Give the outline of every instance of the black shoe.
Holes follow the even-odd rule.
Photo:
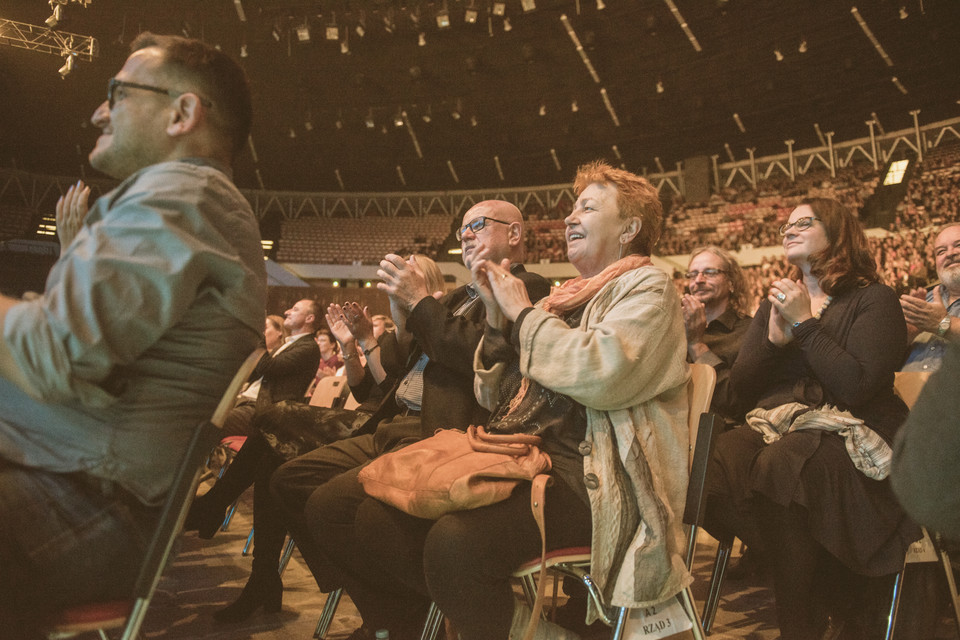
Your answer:
[[[240,622],[248,618],[262,606],[265,613],[275,613],[281,611],[283,587],[281,579],[278,573],[275,571],[253,572],[237,601],[214,613],[213,617],[217,622],[224,623]]]
[[[195,499],[189,510],[184,523],[184,531],[197,531],[200,539],[211,539],[221,527],[225,519],[226,508],[213,499],[209,492]]]

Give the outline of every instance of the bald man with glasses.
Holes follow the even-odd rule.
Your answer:
[[[238,366],[261,340],[265,305],[265,277],[258,225],[250,206],[232,182],[231,163],[246,142],[251,122],[250,92],[242,69],[224,54],[198,41],[143,33],[133,42],[131,55],[107,88],[107,97],[90,119],[102,131],[88,159],[94,168],[121,182],[88,208],[89,190],[79,181],[56,204],[61,253],[48,278],[43,296],[29,302],[0,297],[0,610],[0,636],[22,640],[45,637],[39,627],[51,612],[76,603],[128,597],[172,479],[197,425],[210,416]]]

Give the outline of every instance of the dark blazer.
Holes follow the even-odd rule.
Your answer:
[[[467,311],[458,317],[453,314],[470,298],[465,285],[450,292],[439,300],[428,296],[419,302],[408,317],[406,326],[415,339],[412,343],[404,365],[395,378],[389,375],[388,355],[394,347],[384,350],[382,357],[388,376],[380,386],[390,385],[380,407],[363,427],[363,431],[370,432],[383,420],[387,420],[400,412],[395,396],[398,385],[424,352],[430,359],[424,371],[424,383],[421,418],[421,433],[426,437],[439,428],[453,428],[464,429],[471,424],[485,424],[489,414],[477,403],[473,391],[473,356],[484,332],[485,320],[485,307],[479,298],[474,299]],[[539,275],[526,272],[522,265],[513,265],[510,270],[524,282],[531,300],[535,302],[549,293],[549,283]]]
[[[254,381],[262,377],[263,381],[256,403],[258,411],[269,405],[285,400],[303,400],[305,392],[315,375],[321,358],[319,348],[311,335],[304,335],[296,340],[288,347],[274,356],[264,354],[248,380]]]

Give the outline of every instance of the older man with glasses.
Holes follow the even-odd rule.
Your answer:
[[[247,201],[231,182],[232,157],[244,147],[251,122],[250,94],[243,70],[224,54],[198,41],[143,33],[133,42],[131,55],[108,87],[107,99],[93,112],[92,123],[102,131],[88,159],[94,168],[122,182],[88,208],[89,189],[78,181],[56,205],[61,253],[38,300],[22,301],[0,297],[0,558],[0,636],[22,640],[44,637],[39,628],[54,610],[77,603],[129,596],[162,503],[196,426],[210,415],[237,368],[262,337],[265,300],[265,275],[257,221]]]

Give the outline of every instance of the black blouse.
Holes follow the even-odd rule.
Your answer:
[[[784,347],[777,347],[766,338],[771,306],[766,299],[761,305],[746,335],[731,373],[730,390],[739,411],[748,411],[755,407],[770,408],[794,401],[817,407],[828,403],[849,411],[890,442],[907,415],[907,407],[893,392],[894,373],[902,362],[902,346],[906,341],[906,323],[895,291],[882,284],[871,284],[836,296],[819,319],[809,319],[793,329],[794,340]]]

